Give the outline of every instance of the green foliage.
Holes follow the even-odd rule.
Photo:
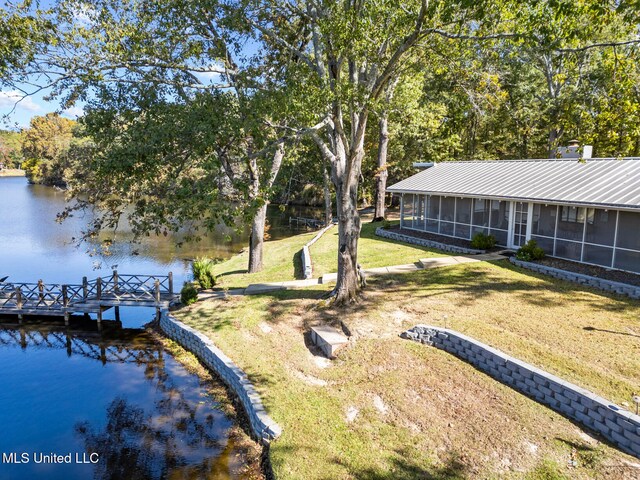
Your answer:
[[[197,257],[192,264],[192,270],[194,278],[203,289],[211,289],[216,283],[216,277],[214,273],[214,266],[221,261],[218,259],[212,259],[205,257]]]
[[[23,158],[21,151],[21,137],[20,133],[0,130],[0,164],[4,165],[4,168],[20,168]]]
[[[21,134],[21,148],[24,159],[23,166],[29,183],[65,186],[65,169],[69,167],[69,152],[73,145],[81,141],[74,141],[74,130],[76,126],[76,122],[62,117],[56,114],[51,113],[44,116],[36,116],[31,119],[30,127]]]
[[[187,306],[192,304],[197,301],[198,292],[194,284],[190,282],[185,282],[181,290],[180,298],[182,304]]]
[[[387,229],[391,228],[392,224],[392,222],[388,220],[384,220],[382,223],[382,227],[383,229]]]
[[[496,246],[497,241],[493,235],[488,235],[484,233],[480,232],[473,236],[471,243],[471,247],[477,249],[488,250]]]
[[[561,468],[554,460],[544,459],[535,469],[528,473],[525,477],[526,480],[569,480],[569,477],[563,473]]]
[[[544,258],[545,254],[543,249],[538,246],[535,240],[531,239],[524,245],[520,247],[516,253],[516,258],[523,261],[535,261]]]

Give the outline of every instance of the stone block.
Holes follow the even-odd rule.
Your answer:
[[[341,331],[329,326],[315,326],[311,328],[311,338],[313,343],[320,348],[323,353],[329,358],[334,358],[337,352],[346,345],[348,344],[348,339]]]
[[[620,435],[623,431],[623,428],[615,421],[608,418],[605,418],[605,424],[614,432],[620,433]]]
[[[640,446],[640,435],[639,435],[634,431],[626,430],[626,428],[623,432],[623,436],[630,440],[633,443],[639,444]]]
[[[604,417],[594,410],[590,410],[589,409],[588,414],[593,420],[600,422],[604,422]]]
[[[602,434],[606,437],[608,437],[611,430],[605,423],[595,420],[594,419],[592,426],[592,428]]]
[[[585,414],[586,414],[588,410],[586,406],[585,406],[579,402],[575,401],[571,401],[570,405],[573,408],[578,412]]]
[[[612,430],[610,434],[610,438],[616,443],[623,446],[624,447],[629,448],[631,445],[631,441],[616,431]]]

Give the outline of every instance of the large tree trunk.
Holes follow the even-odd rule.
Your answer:
[[[339,233],[337,283],[332,293],[335,305],[343,305],[356,301],[361,285],[357,258],[358,254],[358,243],[361,227],[361,221],[357,210],[358,202],[358,186],[361,173],[361,165],[364,155],[364,134],[367,118],[364,114],[358,119],[360,124],[352,144],[352,148],[347,148],[340,134],[336,131],[332,140],[336,152],[332,166],[332,177],[336,191],[336,201],[338,220],[338,235]]]
[[[258,207],[252,221],[251,232],[249,242],[249,256],[248,273],[254,273],[261,271],[263,267],[263,250],[267,209],[269,202],[268,194],[263,193],[263,198],[264,203]],[[280,143],[276,148],[264,187],[265,192],[270,190],[279,172],[285,152],[284,144]],[[248,161],[250,184],[250,188],[249,192],[250,198],[254,202],[258,200],[260,196],[260,176],[257,161],[255,156]]]
[[[340,305],[356,301],[360,285],[359,284],[357,254],[361,223],[357,208],[357,185],[343,185],[340,181],[336,186],[339,243],[338,248],[338,273],[336,286],[333,292],[336,304]]]
[[[250,237],[249,242],[249,257],[248,272],[253,273],[261,271],[263,267],[263,248],[267,209],[267,203],[258,208],[254,217],[253,217]]]
[[[325,205],[324,218],[324,223],[326,227],[333,222],[332,204],[330,186],[330,177],[328,173],[325,165],[322,165],[323,175],[323,179],[324,201]]]
[[[379,122],[379,143],[377,159],[376,194],[375,195],[375,209],[373,222],[383,221],[385,218],[385,209],[386,187],[388,175],[387,166],[387,153],[389,140],[388,125],[388,114],[386,108],[381,114]]]

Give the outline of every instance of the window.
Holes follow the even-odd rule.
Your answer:
[[[450,221],[454,221],[455,198],[451,197],[442,197],[441,202],[440,220]]]
[[[476,199],[473,202],[473,210],[472,215],[473,225],[485,227],[488,227],[489,223],[490,200]]]
[[[440,200],[440,196],[429,196],[428,202],[427,213],[427,218],[437,220],[439,219]]]
[[[625,211],[620,211],[619,214],[617,239],[616,246],[622,248],[636,250],[640,250],[640,214],[638,213]],[[618,253],[616,253],[616,261],[618,257]]]
[[[509,224],[509,202],[493,200],[491,203],[491,225],[492,229],[497,229],[508,230]]]
[[[561,211],[556,234],[558,238],[570,240],[576,240],[581,242],[583,238],[586,209],[583,207],[565,206],[567,205],[559,207]]]
[[[587,219],[585,242],[603,245],[612,246],[614,241],[616,224],[616,212],[602,209],[598,209],[588,208]]]
[[[553,205],[534,204],[533,209],[532,227],[531,230],[532,235],[540,236],[555,237],[556,219],[558,207]]]
[[[561,221],[563,222],[584,223],[585,217],[585,208],[581,207],[567,206],[565,205],[561,207]]]
[[[471,208],[472,200],[469,198],[457,198],[456,201],[456,222],[458,223],[471,224]]]

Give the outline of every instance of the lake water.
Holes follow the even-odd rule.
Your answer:
[[[142,326],[153,319],[154,309],[120,307],[120,322],[115,322],[113,310],[105,311],[100,331],[94,320],[74,316],[68,328],[59,320],[26,318],[22,324],[11,318],[0,319],[0,479],[79,479],[234,478],[237,469],[236,450],[227,435],[232,423],[219,409],[215,401],[206,395],[206,386],[149,337]],[[28,185],[25,178],[0,178],[0,276],[16,282],[79,283],[83,277],[109,276],[113,267],[123,274],[164,274],[173,270],[177,287],[189,276],[189,259],[205,254],[214,257],[227,257],[246,246],[246,234],[222,227],[199,244],[176,248],[172,238],[152,239],[139,246],[117,245],[110,257],[90,256],[85,252],[93,246],[75,247],[70,240],[81,232],[85,219],[73,218],[60,225],[55,222],[55,215],[65,206],[63,193],[48,187]],[[320,212],[301,209],[283,211],[273,207],[269,212],[271,238],[289,235],[288,220],[290,215],[319,216]],[[62,463],[42,463],[53,455],[62,455]]]

